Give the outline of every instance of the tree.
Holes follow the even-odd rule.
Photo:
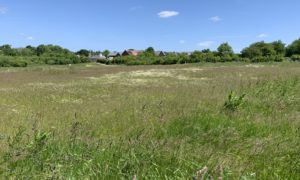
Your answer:
[[[155,56],[155,51],[153,47],[150,47],[146,49],[144,53],[146,57],[147,56]]]
[[[210,53],[212,51],[209,49],[204,49],[200,52],[205,53]]]
[[[276,55],[276,51],[275,51],[273,46],[271,45],[273,44],[269,44],[265,43],[264,46],[261,47],[262,55],[265,56],[269,56]]]
[[[300,38],[297,40],[296,40],[289,45],[286,50],[286,54],[289,58],[290,57],[293,55],[300,55]]]
[[[37,51],[37,55],[39,56],[47,52],[48,50],[48,49],[45,45],[41,44],[43,45],[39,45],[36,50]]]
[[[84,57],[88,57],[90,53],[91,52],[85,49],[82,49],[78,51],[74,54]]]
[[[275,41],[271,43],[277,55],[284,55],[285,53],[285,44],[280,40],[276,41]]]
[[[263,41],[259,42],[257,42],[252,44],[248,47],[242,50],[242,55],[243,57],[252,58],[264,56],[269,56],[276,55],[276,50],[275,52],[274,47],[272,43],[266,43]]]
[[[197,51],[197,50],[193,52],[190,57],[192,63],[193,62],[199,62],[203,61],[203,53],[201,51]]]
[[[36,55],[37,51],[37,48],[29,45],[25,47],[27,48],[26,49],[30,50],[32,53]]]
[[[218,54],[221,56],[232,56],[234,53],[232,48],[228,43],[224,43],[220,45],[217,50],[218,50]]]
[[[22,48],[20,49],[19,50],[19,54],[22,56],[31,56],[35,55],[35,52],[32,50],[28,48]]]
[[[262,56],[262,52],[261,51],[258,47],[250,47],[243,49],[242,52],[241,51],[243,57],[252,58]]]
[[[10,56],[16,56],[18,54],[17,50],[12,48],[11,45],[5,44],[7,45],[0,46],[0,49],[3,54],[3,55]]]
[[[110,52],[109,50],[105,50],[101,53],[106,57],[109,57],[107,56],[111,53]]]

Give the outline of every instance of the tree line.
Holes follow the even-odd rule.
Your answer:
[[[0,46],[0,67],[8,67],[12,66],[17,67],[24,67],[31,64],[50,64],[52,65],[57,64],[61,65],[66,64],[74,64],[88,62],[88,59],[84,57],[78,56],[73,52],[67,49],[54,45],[40,45],[36,47],[31,46],[27,46],[24,48],[12,48],[11,45],[4,45]]]
[[[263,62],[281,62],[287,59],[294,61],[300,61],[300,38],[291,44],[287,46],[280,40],[269,43],[263,41],[254,43],[243,49],[240,54],[234,53],[233,49],[228,43],[224,43],[219,46],[216,51],[212,51],[209,49],[205,49],[201,51],[195,51],[190,54],[186,53],[169,53],[165,56],[156,56],[152,47],[147,49],[141,54],[137,56],[123,56],[115,58],[111,61],[107,61],[99,60],[99,62],[110,64],[125,64],[129,65],[150,64],[182,64],[189,63],[210,62],[214,63],[219,62],[250,62],[254,63]]]
[[[219,46],[216,51],[212,51],[209,49],[205,49],[201,51],[195,51],[191,53],[168,53],[164,56],[156,56],[154,48],[150,47],[148,48],[142,53],[137,56],[123,56],[117,57],[112,60],[99,60],[100,63],[113,64],[125,64],[129,65],[148,64],[182,64],[187,63],[210,62],[230,62],[234,61],[249,62],[281,62],[287,59],[295,61],[300,61],[300,39],[298,39],[287,46],[280,40],[269,43],[263,41],[254,43],[242,50],[240,54],[234,53],[232,48],[228,43],[224,43]],[[74,52],[62,47],[55,45],[40,45],[36,47],[31,46],[27,46],[24,48],[13,48],[9,45],[2,45],[0,48],[0,67],[7,67],[11,66],[20,67],[24,67],[31,64],[49,64],[53,65],[56,64],[60,65],[67,64],[73,64],[89,62],[89,56],[96,55],[101,53],[107,57],[109,53],[108,49],[102,52],[98,51],[91,51],[84,49]]]

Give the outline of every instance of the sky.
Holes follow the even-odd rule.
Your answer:
[[[82,49],[98,50],[102,51],[106,49],[120,51],[131,48],[140,50],[152,46],[157,50],[174,51],[191,51],[209,48],[215,50],[221,43],[228,42],[237,53],[253,42],[262,41],[270,42],[281,39],[284,43],[289,44],[300,37],[300,0],[294,0],[25,0],[0,0],[0,45],[9,44],[15,47],[23,47],[27,45],[52,44],[59,45],[74,51]]]

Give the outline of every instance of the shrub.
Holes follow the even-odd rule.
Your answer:
[[[295,55],[291,56],[291,59],[294,61],[300,61],[300,55]]]
[[[229,95],[228,94],[228,98],[226,102],[225,100],[224,106],[225,110],[234,111],[236,111],[241,104],[243,103],[244,99],[244,98],[246,94],[243,94],[239,96],[233,91],[231,91]]]
[[[18,57],[4,56],[0,56],[0,67],[25,67],[29,64],[22,58]]]

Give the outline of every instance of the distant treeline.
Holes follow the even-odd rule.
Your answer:
[[[9,45],[4,45],[0,46],[0,67],[8,67],[12,66],[17,67],[24,67],[30,64],[52,64],[50,65],[59,64],[74,64],[86,62],[89,60],[85,57],[78,56],[74,53],[67,49],[63,48],[59,46],[51,45],[39,45],[38,47],[28,46],[24,48],[13,48]]]
[[[152,47],[147,49],[141,54],[137,56],[121,56],[117,57],[112,60],[99,60],[98,62],[109,64],[123,64],[132,65],[155,64],[182,64],[189,63],[210,62],[214,63],[219,62],[250,62],[254,63],[263,62],[281,62],[287,59],[294,61],[300,61],[300,38],[291,44],[287,46],[281,41],[276,41],[269,43],[263,42],[257,42],[250,45],[250,46],[243,49],[240,54],[234,54],[232,47],[228,43],[224,43],[219,46],[216,51],[212,51],[207,49],[200,51],[195,51],[191,53],[168,53],[164,56],[156,56]]]
[[[191,53],[168,53],[164,56],[159,56],[155,54],[154,48],[150,47],[140,54],[136,56],[124,56],[116,57],[112,60],[104,59],[99,59],[98,62],[108,64],[125,64],[129,65],[150,64],[179,64],[205,62],[230,62],[234,61],[249,62],[281,62],[287,59],[295,61],[300,61],[300,38],[291,44],[286,46],[281,40],[269,43],[263,42],[257,42],[250,45],[250,46],[243,49],[240,54],[234,53],[232,48],[228,43],[224,43],[219,46],[215,52],[208,49],[200,51],[195,51]],[[24,67],[31,64],[57,64],[61,65],[66,64],[73,64],[89,62],[89,56],[101,53],[101,51],[95,52],[83,49],[77,52],[73,52],[67,49],[54,45],[40,45],[36,47],[30,46],[23,48],[13,48],[9,45],[2,45],[0,48],[0,67],[7,67],[11,66],[18,67]],[[110,52],[106,50],[102,52],[106,57]]]

